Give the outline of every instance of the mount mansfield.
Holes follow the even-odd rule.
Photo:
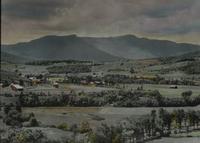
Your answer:
[[[1,45],[1,51],[5,54],[9,54],[18,57],[31,59],[38,60],[64,60],[68,59],[81,60],[108,61],[118,60],[122,58],[125,59],[138,59],[153,58],[173,56],[179,55],[196,51],[200,51],[200,46],[198,45],[182,43],[177,43],[165,40],[156,40],[144,38],[139,38],[133,35],[126,35],[114,37],[106,37],[102,38],[92,37],[81,37],[74,35],[62,36],[58,36],[50,35],[52,36],[47,36],[27,42],[10,45]]]

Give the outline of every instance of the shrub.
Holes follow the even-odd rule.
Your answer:
[[[186,91],[181,94],[183,98],[185,101],[189,101],[190,98],[192,94],[192,91]]]
[[[13,133],[9,135],[9,143],[37,143],[41,142],[46,138],[42,132],[41,130],[34,130],[36,131],[30,130],[23,130],[21,131],[20,131]]]
[[[57,128],[62,130],[67,131],[68,130],[68,126],[67,123],[63,123],[59,125],[58,124]]]
[[[5,116],[3,120],[5,124],[6,123],[7,125],[14,126],[21,126],[22,124],[21,125],[22,121],[21,114],[19,113],[15,110],[10,110],[6,116]]]
[[[86,121],[85,121],[81,123],[80,130],[81,133],[86,133],[91,131],[92,129],[90,127],[89,123]]]
[[[78,131],[78,127],[77,124],[73,124],[71,125],[69,130],[73,132],[77,132]]]
[[[39,126],[39,124],[36,118],[31,118],[30,122],[30,126],[34,127]]]

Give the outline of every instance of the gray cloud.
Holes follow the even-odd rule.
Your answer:
[[[45,20],[51,17],[52,16],[57,16],[63,13],[59,10],[61,9],[70,8],[75,4],[75,0],[69,0],[65,1],[61,0],[3,0],[2,5],[2,14],[8,18],[19,18],[23,20],[24,19],[42,20],[43,19]]]
[[[155,18],[160,18],[167,17],[171,15],[175,14],[180,11],[190,8],[194,5],[196,1],[194,0],[191,1],[187,0],[183,0],[180,2],[179,0],[175,0],[170,2],[169,0],[164,0],[159,2],[158,0],[154,0],[155,4],[145,11],[144,10],[144,14],[150,17]]]
[[[127,34],[150,35],[154,35],[166,37],[169,36],[185,34],[191,35],[191,33],[198,33],[194,35],[198,35],[200,33],[199,29],[200,25],[199,19],[200,15],[200,0],[2,0],[2,40],[6,43],[10,43],[27,40],[50,34],[71,34],[75,33],[80,35],[93,36],[106,36]],[[191,42],[189,38],[187,42]]]

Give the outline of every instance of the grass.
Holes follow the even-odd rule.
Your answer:
[[[125,69],[117,68],[113,69],[109,69],[108,72],[122,72],[127,71]]]
[[[165,85],[149,84],[144,84],[143,86],[144,90],[158,90],[163,96],[170,97],[181,97],[181,93],[186,91],[191,90],[193,92],[192,96],[196,96],[200,95],[200,88],[197,86],[181,86],[183,85],[178,86],[178,89],[172,89],[171,90],[170,85]],[[138,86],[142,86],[138,84],[130,84],[132,85],[126,85],[126,86],[129,90],[130,88],[134,89],[137,89]]]
[[[90,115],[92,120],[101,121],[106,119],[97,115],[91,114],[87,114]]]
[[[1,70],[12,72],[15,72],[16,69],[18,69],[18,65],[10,63],[1,62]]]
[[[193,131],[189,133],[181,133],[171,136],[174,137],[200,137],[200,131],[199,130],[197,131]]]
[[[50,113],[54,114],[57,113],[55,114],[71,113],[94,113],[98,111],[99,111],[100,108],[98,107],[83,107],[85,108],[77,107],[38,107],[32,108],[26,107],[28,108],[23,108],[23,112],[35,112],[33,113],[38,112]]]
[[[200,131],[194,131],[188,134],[192,136],[195,137],[200,137]]]

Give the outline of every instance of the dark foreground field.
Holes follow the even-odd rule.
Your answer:
[[[153,108],[140,107],[136,108],[130,108],[110,107],[30,107],[32,108],[25,107],[27,108],[23,108],[23,112],[26,113],[34,113],[37,119],[46,125],[58,125],[64,123],[66,123],[70,125],[74,124],[78,124],[83,121],[88,121],[94,129],[95,128],[96,128],[103,123],[106,123],[110,125],[114,125],[117,124],[124,119],[129,118],[127,117],[136,118],[141,117],[141,116],[149,114],[152,110],[157,110],[157,112],[160,108],[159,107]],[[200,106],[195,106],[197,107],[169,107],[163,108],[170,112],[177,109],[184,109],[185,111],[192,110],[196,110],[196,111],[200,110]]]

